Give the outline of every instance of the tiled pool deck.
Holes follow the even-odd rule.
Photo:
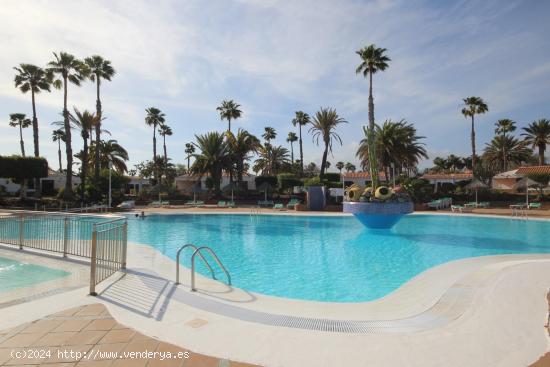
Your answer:
[[[199,367],[243,367],[252,365],[225,360],[198,354],[144,335],[117,322],[102,304],[93,304],[73,308],[6,330],[0,331],[0,365],[5,366],[40,365],[71,367],[72,366],[92,366],[96,367],[111,366],[146,366],[153,367],[157,366],[176,367],[180,366]]]

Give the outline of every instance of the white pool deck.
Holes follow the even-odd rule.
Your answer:
[[[550,283],[550,255],[508,255],[480,257],[449,262],[424,272],[388,296],[372,302],[343,304],[300,301],[260,295],[233,288],[201,276],[196,277],[199,292],[191,293],[188,286],[190,275],[186,268],[181,268],[181,286],[174,285],[175,262],[149,246],[130,243],[128,257],[128,271],[125,275],[117,274],[100,286],[98,298],[87,296],[87,288],[83,287],[5,307],[0,309],[0,329],[6,329],[72,307],[88,303],[102,302],[119,322],[132,327],[145,334],[204,354],[267,366],[521,366],[532,364],[550,348],[550,340],[544,327],[548,313],[546,297]],[[325,331],[310,330],[312,320],[318,320],[321,329],[325,320],[367,324],[362,332]],[[40,264],[52,267],[69,268],[74,264],[48,258]],[[287,320],[286,316],[301,317],[288,321],[288,326],[272,326],[274,320]],[[244,321],[254,314],[261,322]],[[0,250],[3,257],[7,250]]]

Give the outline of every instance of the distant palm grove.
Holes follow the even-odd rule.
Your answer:
[[[413,123],[404,119],[379,121],[375,120],[374,85],[376,75],[389,69],[391,61],[386,49],[372,44],[355,52],[359,58],[355,72],[366,79],[368,84],[368,122],[366,126],[353,126],[331,106],[322,107],[310,113],[300,110],[288,117],[289,130],[280,134],[266,122],[262,136],[256,136],[239,126],[239,120],[246,114],[246,109],[232,99],[225,99],[217,106],[212,106],[212,116],[220,119],[220,130],[195,135],[194,141],[185,142],[185,154],[172,158],[166,143],[168,139],[178,139],[170,125],[170,118],[157,106],[143,106],[144,123],[150,128],[151,158],[128,170],[127,163],[130,155],[109,132],[109,116],[103,112],[110,102],[102,100],[102,91],[116,74],[111,62],[96,54],[80,59],[66,52],[53,52],[51,61],[43,66],[23,63],[15,67],[14,86],[29,98],[29,113],[14,112],[9,115],[9,125],[17,129],[21,156],[28,156],[22,132],[32,126],[33,145],[32,156],[40,158],[40,95],[59,90],[60,119],[49,123],[56,127],[50,138],[58,146],[57,163],[50,162],[50,169],[55,166],[65,176],[65,186],[58,197],[67,202],[96,202],[105,201],[107,177],[111,168],[118,182],[128,181],[124,174],[137,175],[152,181],[151,192],[160,194],[175,191],[175,177],[186,174],[198,178],[206,175],[210,193],[216,196],[222,195],[221,178],[225,173],[230,177],[231,189],[245,188],[243,177],[252,171],[261,176],[283,176],[300,185],[320,184],[341,186],[339,180],[328,174],[332,159],[340,146],[344,144],[340,131],[345,124],[361,133],[362,138],[355,154],[361,170],[369,172],[373,187],[378,186],[379,172],[388,179],[396,175],[411,177],[418,175],[418,162],[428,159],[428,152]],[[438,157],[433,160],[435,171],[472,170],[476,176],[487,177],[523,164],[545,164],[545,152],[550,140],[550,120],[542,119],[532,122],[515,135],[516,122],[509,117],[495,121],[493,140],[485,144],[481,156],[477,153],[475,121],[478,116],[489,112],[489,105],[481,97],[471,96],[463,99],[460,113],[468,120],[471,145],[471,157],[459,157],[452,154],[447,157]],[[84,83],[93,83],[95,90],[95,111],[82,110],[71,104],[72,92]],[[320,165],[304,162],[304,139],[310,139],[321,148]],[[355,172],[358,168],[351,162],[337,161],[333,167],[339,172]],[[75,139],[82,141],[82,151],[72,151]],[[34,184],[36,195],[40,195],[40,179],[35,179]],[[276,145],[277,136],[285,138],[286,145]],[[74,175],[80,178],[80,185],[73,186]]]

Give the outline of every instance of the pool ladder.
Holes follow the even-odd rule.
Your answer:
[[[250,211],[250,215],[251,217],[256,216],[258,216],[260,213],[260,207],[252,206],[254,207],[251,207]]]
[[[198,255],[203,262],[210,271],[213,279],[216,279],[215,273],[213,269],[207,260],[201,252],[206,250],[212,256],[218,265],[222,270],[225,274],[227,278],[227,284],[231,286],[231,277],[229,273],[223,264],[215,253],[210,247],[204,246],[198,247],[192,244],[186,244],[178,249],[176,257],[176,285],[180,284],[179,280],[180,256],[181,252],[186,248],[190,248],[194,250],[194,251],[191,257],[191,291],[196,291],[195,284],[195,260]]]

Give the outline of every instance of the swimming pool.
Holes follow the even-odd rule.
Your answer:
[[[211,246],[231,273],[234,286],[257,293],[289,298],[330,302],[358,302],[375,300],[395,290],[413,277],[434,266],[454,260],[477,256],[525,253],[550,253],[550,222],[531,220],[527,221],[504,218],[446,215],[407,215],[391,230],[368,230],[353,217],[347,216],[243,215],[185,214],[181,215],[151,215],[143,219],[129,219],[128,241],[146,244],[174,259],[178,248],[184,243]],[[198,271],[205,275],[210,275],[198,260]],[[190,266],[189,253],[182,257],[182,264]],[[218,279],[226,279],[218,271]]]
[[[65,271],[32,264],[19,262],[11,259],[0,257],[0,293],[31,286],[40,283],[52,280],[70,275],[70,273]]]

